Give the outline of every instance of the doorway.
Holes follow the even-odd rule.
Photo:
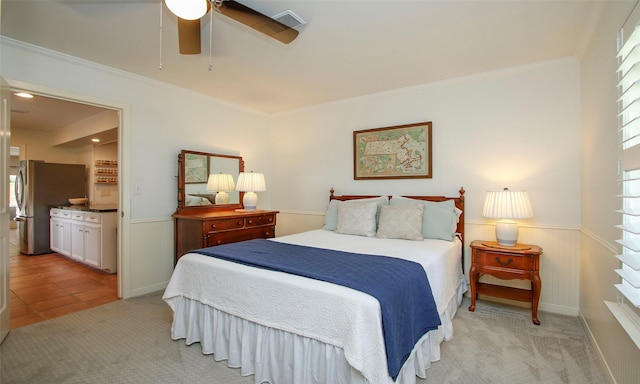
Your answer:
[[[103,304],[123,297],[121,277],[123,272],[120,266],[117,274],[108,274],[77,263],[64,256],[55,253],[33,256],[21,255],[16,247],[17,231],[12,229],[10,245],[10,264],[9,269],[10,281],[11,329]],[[38,92],[38,86],[19,89],[34,93],[39,99],[53,102],[59,109],[62,104],[66,118],[73,117],[63,127],[73,126],[76,120],[89,119],[102,111],[109,111],[117,115],[117,125],[114,136],[113,129],[92,133],[86,137],[78,136],[67,143],[52,140],[52,148],[44,149],[35,143],[43,142],[42,137],[55,136],[50,130],[61,128],[56,126],[50,128],[40,125],[38,129],[24,128],[26,111],[19,102],[11,105],[12,143],[26,149],[22,159],[26,158],[56,162],[76,163],[81,162],[88,145],[109,145],[116,148],[115,160],[122,166],[122,142],[120,138],[122,127],[122,109],[101,104],[67,95],[62,92],[58,95]],[[104,203],[112,193],[105,193],[104,185],[97,185],[94,172],[89,172],[87,181],[89,193],[100,203]],[[114,185],[116,206],[120,208],[122,183],[118,180]],[[88,144],[88,140],[93,137],[102,137],[103,144]],[[118,265],[121,266],[121,242],[118,234]],[[36,116],[48,115],[46,110],[28,111]],[[35,141],[29,140],[29,135],[39,136]],[[14,114],[18,120],[20,124],[14,124]],[[120,235],[120,219],[116,229]],[[74,157],[80,161],[68,160]],[[22,141],[15,144],[13,140]]]

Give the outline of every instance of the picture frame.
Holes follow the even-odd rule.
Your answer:
[[[417,123],[379,128],[354,131],[353,136],[354,166],[354,180],[389,179],[426,178],[432,178],[432,122],[421,122]]]
[[[205,183],[208,181],[209,169],[209,163],[207,155],[201,154],[185,153],[185,183]]]

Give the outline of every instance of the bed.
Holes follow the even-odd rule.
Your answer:
[[[427,278],[432,295],[415,295],[432,298],[439,322],[433,329],[419,336],[406,353],[397,369],[392,368],[391,351],[388,355],[390,324],[384,322],[390,312],[377,296],[325,280],[244,263],[219,256],[211,257],[195,250],[181,257],[162,297],[173,310],[172,339],[184,339],[187,344],[200,343],[203,354],[212,354],[216,361],[226,360],[229,367],[238,368],[243,376],[254,375],[254,383],[416,383],[416,377],[425,378],[430,364],[440,359],[440,343],[453,337],[452,320],[468,287],[463,275],[464,189],[458,196],[391,196],[335,195],[332,189],[323,228],[262,241],[268,244],[238,243],[237,247],[265,246],[281,249],[283,254],[296,247],[310,248],[316,253],[359,256],[360,265],[371,264],[378,258],[399,258],[403,263],[416,265]],[[223,254],[226,246],[207,248]],[[243,253],[237,248],[228,248],[229,253]],[[381,278],[377,283],[390,278],[380,271]]]

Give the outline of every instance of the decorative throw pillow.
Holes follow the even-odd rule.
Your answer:
[[[332,231],[336,230],[337,226],[338,206],[342,201],[336,200],[331,200],[327,209],[325,216],[324,224],[323,229],[327,230]],[[380,196],[380,197],[351,200],[346,201],[343,203],[356,204],[365,203],[373,201],[377,202],[379,206],[388,205],[388,196]]]
[[[338,203],[337,211],[338,209],[336,232],[342,234],[347,234],[374,237],[376,233],[376,213],[378,209],[378,201],[373,201],[366,203],[355,204],[342,201]]]
[[[380,207],[380,215],[379,224],[376,237],[380,238],[403,239],[419,241],[423,240],[422,228],[423,220],[424,204],[418,204],[393,205]]]
[[[457,210],[453,200],[448,200],[440,202],[426,201],[397,196],[393,196],[390,201],[390,205],[396,205],[413,204],[417,202],[424,205],[422,229],[422,234],[424,238],[440,239],[450,241],[454,241],[456,226],[461,211]]]

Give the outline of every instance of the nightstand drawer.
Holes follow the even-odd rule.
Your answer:
[[[208,231],[217,231],[233,229],[242,228],[244,227],[244,219],[240,217],[236,218],[222,219],[210,220],[206,221],[206,227]]]
[[[530,271],[534,270],[534,259],[531,257],[489,252],[477,251],[477,264],[486,267],[490,267],[514,269],[526,271]]]

